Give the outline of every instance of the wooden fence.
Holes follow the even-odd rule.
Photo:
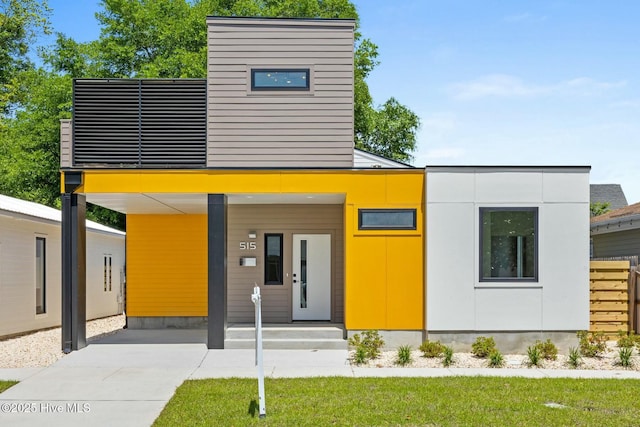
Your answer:
[[[601,331],[611,339],[615,338],[619,331],[628,331],[634,328],[636,322],[635,309],[635,281],[636,273],[634,268],[633,274],[630,274],[630,261],[591,261],[590,266],[590,331]]]

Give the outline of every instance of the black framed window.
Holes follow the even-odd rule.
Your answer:
[[[264,281],[265,285],[283,285],[283,234],[265,234],[265,274]]]
[[[308,91],[310,88],[310,71],[308,68],[302,69],[277,69],[251,69],[251,90],[255,91],[264,90],[304,90]]]
[[[35,271],[35,282],[36,304],[35,306],[36,310],[36,314],[42,314],[46,313],[46,239],[42,237],[36,237]]]
[[[358,214],[359,230],[382,230],[386,229],[403,230],[416,230],[416,209],[359,209]]]
[[[538,278],[538,207],[510,208],[503,208],[481,207],[480,212],[480,282],[511,281],[537,282]]]

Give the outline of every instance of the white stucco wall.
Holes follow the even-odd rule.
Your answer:
[[[526,167],[518,168],[496,167],[426,167],[426,327],[428,331],[569,331],[588,329],[589,323],[589,167]],[[479,277],[479,207],[538,207],[538,281],[533,283],[515,282],[480,282]]]
[[[0,337],[33,330],[58,326],[61,324],[61,231],[60,224],[52,221],[33,219],[23,215],[4,212],[0,213]],[[87,282],[87,319],[118,314],[118,295],[120,288],[120,272],[125,262],[125,235],[115,235],[87,229],[87,258],[86,262]],[[46,314],[36,314],[35,303],[35,265],[36,237],[46,238]],[[103,267],[103,254],[112,254],[113,279],[111,292],[104,292]]]

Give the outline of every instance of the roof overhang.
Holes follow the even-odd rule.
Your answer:
[[[630,230],[639,229],[640,227],[640,214],[633,215],[611,218],[607,220],[596,222],[590,224],[590,235],[597,235]]]
[[[87,202],[102,206],[126,214],[207,214],[207,193],[88,193],[86,197]],[[228,194],[228,204],[232,205],[281,204],[343,204],[345,200],[345,195],[338,193],[243,193],[241,194]]]

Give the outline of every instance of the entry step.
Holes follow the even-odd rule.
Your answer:
[[[296,349],[313,350],[330,349],[343,350],[347,350],[347,341],[343,339],[263,339],[263,349],[283,349],[298,350]],[[225,349],[255,349],[255,339],[225,339]]]
[[[344,331],[341,325],[331,324],[327,325],[291,324],[289,325],[264,325],[262,329],[263,335],[263,348],[268,349],[347,349],[347,342],[344,338]],[[225,348],[244,349],[255,348],[255,329],[253,325],[245,324],[236,324],[228,327],[226,333]]]

